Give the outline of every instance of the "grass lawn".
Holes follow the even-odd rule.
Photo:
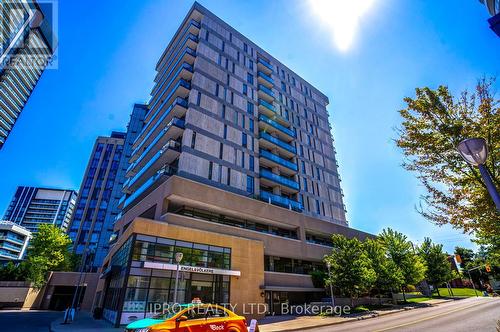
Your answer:
[[[453,295],[456,296],[464,296],[471,297],[476,296],[474,289],[470,288],[452,288]],[[450,296],[450,295],[447,288],[439,288],[440,295],[443,296]],[[478,296],[482,296],[482,292],[478,290],[477,292]],[[437,296],[437,290],[432,293]]]
[[[408,298],[407,301],[409,303],[417,303],[433,299],[429,297],[416,297],[414,298]]]

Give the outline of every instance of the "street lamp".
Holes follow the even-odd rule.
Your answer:
[[[175,254],[175,259],[177,266],[176,271],[176,275],[174,292],[174,296],[173,300],[174,306],[177,302],[177,296],[178,286],[179,270],[180,262],[181,262],[183,257],[183,253],[179,252]]]
[[[459,152],[466,162],[474,166],[478,167],[484,182],[486,186],[488,191],[494,202],[498,211],[500,212],[500,196],[494,184],[490,174],[485,164],[488,155],[488,151],[485,139],[481,138],[473,138],[469,139],[466,139],[459,143],[457,148]]]
[[[332,308],[336,307],[335,306],[335,304],[333,292],[333,288],[331,280],[330,280],[329,284],[330,288],[330,293],[332,305]],[[331,279],[331,264],[328,260],[326,263],[328,274],[329,279]]]

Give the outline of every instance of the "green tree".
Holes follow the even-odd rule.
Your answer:
[[[487,142],[489,154],[486,164],[490,171],[495,185],[500,188],[500,125],[499,100],[494,97],[493,87],[494,79],[482,79],[478,81],[474,94],[464,91],[458,98],[454,98],[447,87],[441,86],[434,90],[427,87],[416,89],[416,97],[404,99],[408,107],[399,111],[402,118],[402,124],[398,131],[399,136],[396,140],[397,146],[401,148],[405,157],[403,165],[406,169],[415,172],[426,190],[420,202],[419,212],[427,219],[440,225],[450,224],[467,232],[480,231],[477,235],[485,237],[500,233],[500,216],[481,178],[478,168],[471,166],[464,161],[456,150],[458,143],[464,139],[474,137],[483,137]]]
[[[416,285],[424,279],[426,269],[422,260],[415,252],[412,244],[405,235],[389,228],[388,229],[384,229],[378,238],[384,247],[388,258],[391,259],[400,271],[403,278],[403,286],[402,288],[404,300],[406,301],[405,290],[406,285]]]
[[[419,255],[423,260],[426,267],[425,278],[430,284],[434,285],[437,290],[438,296],[440,296],[439,290],[439,286],[444,283],[450,281],[453,277],[451,266],[451,264],[448,260],[448,255],[443,252],[443,246],[440,244],[433,244],[430,238],[425,238],[423,243],[418,250]]]
[[[351,298],[351,306],[354,307],[354,299],[371,289],[376,278],[376,272],[372,269],[370,260],[367,255],[361,242],[355,238],[349,239],[342,235],[336,234],[332,236],[333,249],[331,254],[325,257],[325,260],[331,264],[331,274],[327,281],[337,287],[342,295]]]
[[[376,278],[374,282],[374,288],[376,289],[379,296],[379,303],[381,300],[381,292],[391,292],[396,289],[399,290],[404,283],[404,278],[401,271],[392,260],[387,257],[385,249],[381,241],[374,239],[367,239],[363,244],[369,259],[370,259],[372,268],[376,274]]]
[[[36,288],[41,288],[45,283],[49,271],[70,271],[73,267],[74,258],[70,251],[71,240],[68,235],[59,228],[50,224],[41,224],[37,232],[31,240],[28,250],[26,260],[20,264],[20,268],[26,270],[26,279],[32,282]]]
[[[11,260],[5,264],[6,265],[0,266],[0,281],[24,281],[26,278],[24,269],[18,265],[14,264]]]

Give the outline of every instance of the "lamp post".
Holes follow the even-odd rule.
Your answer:
[[[177,266],[176,271],[176,275],[174,292],[174,296],[173,300],[174,306],[177,302],[177,296],[178,286],[179,270],[180,262],[181,262],[183,257],[183,253],[179,252],[175,254],[175,259]]]
[[[472,138],[464,140],[458,144],[457,148],[459,152],[466,162],[473,166],[477,166],[489,193],[495,204],[498,212],[500,212],[500,196],[494,184],[490,174],[486,166],[486,160],[488,155],[488,151],[485,139],[481,138]]]
[[[333,288],[331,280],[330,281],[329,283],[330,289],[330,293],[332,305],[332,309],[333,308],[335,307],[335,304],[333,292]],[[327,261],[326,264],[328,272],[328,274],[329,280],[331,277],[331,263]]]

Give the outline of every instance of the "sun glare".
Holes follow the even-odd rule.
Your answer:
[[[372,7],[375,0],[308,0],[313,15],[318,18],[321,24],[330,32],[333,43],[343,52],[349,49],[353,42],[359,25],[362,18],[368,11]]]

